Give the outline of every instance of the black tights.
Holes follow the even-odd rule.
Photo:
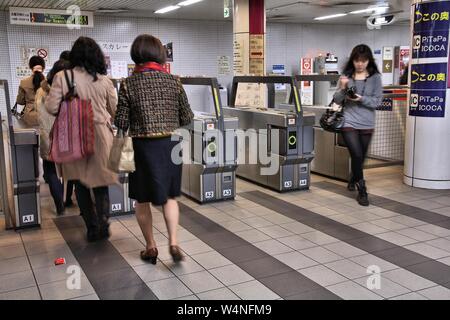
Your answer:
[[[107,228],[108,224],[109,212],[109,196],[108,187],[97,187],[92,189],[94,194],[95,200],[95,209],[91,196],[90,189],[85,186],[79,181],[74,181],[75,185],[75,192],[77,200],[78,205],[82,214],[84,220],[88,229],[95,230],[99,230]]]
[[[53,199],[58,213],[64,212],[63,193],[63,186],[57,175],[55,163],[51,162],[52,161],[43,160],[43,172],[44,170],[43,176],[46,183],[48,183],[51,195]]]
[[[362,132],[359,130],[353,130],[351,131],[342,131],[342,135],[351,157],[351,163],[352,175],[351,179],[353,182],[357,182],[364,178],[363,171],[363,166],[364,162],[372,136],[372,133]]]

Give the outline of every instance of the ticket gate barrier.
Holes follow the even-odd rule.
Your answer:
[[[234,199],[236,192],[236,181],[235,174],[237,163],[237,143],[235,133],[238,126],[238,119],[234,117],[224,117],[219,92],[219,86],[216,78],[192,77],[182,77],[180,79],[183,85],[207,86],[211,89],[212,100],[214,104],[214,114],[202,113],[195,112],[194,120],[186,128],[189,134],[182,136],[183,152],[188,152],[188,155],[184,154],[184,158],[182,178],[182,192],[189,197],[201,203]]]
[[[314,120],[314,114],[304,113],[300,104],[298,88],[298,83],[293,77],[285,76],[240,76],[233,79],[231,106],[223,109],[225,115],[237,117],[239,121],[239,128],[245,132],[254,131],[258,136],[257,151],[253,144],[247,143],[240,144],[239,159],[244,153],[246,162],[256,151],[258,155],[262,153],[275,160],[278,165],[276,173],[267,174],[263,171],[269,166],[258,157],[256,163],[239,163],[237,171],[238,176],[281,192],[306,189],[310,187],[310,164],[314,157],[314,134],[313,130]],[[269,97],[269,109],[264,109],[245,106],[236,106],[237,89],[239,83],[286,84],[290,85],[295,98],[295,111],[274,109],[274,97]],[[278,136],[272,135],[272,131],[277,132]],[[278,138],[274,142],[273,138]]]
[[[119,173],[119,184],[109,185],[109,196],[110,208],[109,213],[110,217],[120,216],[130,214],[134,214],[136,202],[135,200],[129,198],[128,187],[128,174],[124,173]]]
[[[3,89],[4,97],[8,120],[8,130],[1,130],[2,147],[0,148],[1,156],[5,161],[0,169],[2,173],[3,204],[7,229],[19,229],[33,227],[39,227],[41,223],[40,203],[39,162],[39,133],[37,129],[26,128],[19,122],[14,122],[12,116],[9,97],[8,81],[4,80],[0,80],[0,89]],[[2,135],[6,133],[8,137]]]
[[[128,179],[129,177],[127,173],[120,173],[118,179],[118,183],[108,187],[109,191],[109,199],[110,204],[109,213],[110,217],[120,216],[130,214],[134,214],[136,201],[129,198],[128,185]],[[118,95],[120,88],[121,80],[117,79],[111,79]]]

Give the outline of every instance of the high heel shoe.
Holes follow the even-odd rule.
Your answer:
[[[149,261],[150,263],[155,265],[157,261],[158,252],[157,248],[152,248],[145,250],[141,251],[140,255],[141,259],[145,261]]]
[[[175,245],[169,247],[169,252],[172,257],[172,258],[175,263],[180,261],[184,260],[184,257],[179,247]]]

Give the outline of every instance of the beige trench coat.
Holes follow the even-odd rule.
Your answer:
[[[33,74],[31,76],[21,80],[16,101],[17,104],[24,106],[22,120],[29,126],[38,127],[38,114],[35,105],[35,94],[33,83]]]
[[[98,75],[98,80],[94,82],[92,77],[82,68],[78,67],[74,69],[74,80],[76,84],[76,91],[81,99],[90,99],[92,104],[94,116],[95,130],[95,153],[90,157],[62,165],[62,176],[64,180],[79,180],[87,187],[91,188],[110,185],[117,183],[117,175],[108,169],[107,165],[110,151],[113,141],[113,131],[111,125],[111,118],[115,115],[117,103],[117,93],[110,79],[102,75]],[[55,76],[48,96],[45,103],[47,111],[52,114],[57,114],[62,97],[68,92],[68,87],[63,70]]]
[[[42,159],[48,160],[49,152],[49,135],[53,125],[55,119],[54,115],[49,114],[45,107],[45,101],[49,91],[50,87],[45,79],[44,81],[41,82],[41,86],[36,93],[35,100],[35,107],[37,111],[39,116],[38,120],[39,124],[40,148],[40,154]]]

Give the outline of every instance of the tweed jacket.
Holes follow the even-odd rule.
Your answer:
[[[129,130],[130,137],[151,137],[166,136],[171,134],[177,129],[190,123],[193,118],[193,113],[191,109],[184,89],[180,81],[175,76],[165,73],[157,71],[147,71],[149,72],[136,73],[127,78],[122,81],[119,93],[119,101],[114,123],[116,127],[125,131]]]

